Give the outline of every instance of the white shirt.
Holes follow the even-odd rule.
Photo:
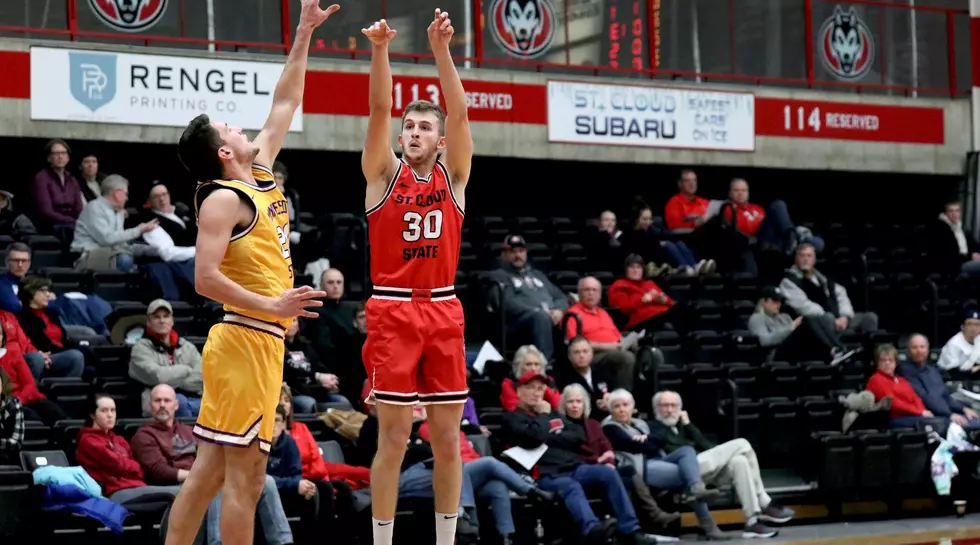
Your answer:
[[[963,333],[959,332],[950,339],[943,348],[936,364],[941,368],[947,370],[958,369],[964,371],[969,371],[976,364],[980,361],[980,336],[975,338],[972,345],[968,343]]]
[[[171,236],[161,227],[159,226],[154,229],[143,234],[143,239],[152,247],[157,248],[160,258],[164,261],[169,262],[178,261],[185,261],[195,257],[196,247],[180,247],[176,246]],[[178,217],[176,221],[180,221]]]

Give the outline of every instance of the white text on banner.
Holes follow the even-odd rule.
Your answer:
[[[637,86],[561,81],[548,81],[548,133],[550,142],[736,151],[755,151],[754,98],[753,94],[645,86]]]
[[[270,112],[273,93],[284,65],[280,63],[244,61],[33,47],[31,51],[31,119],[167,126],[183,126],[200,113],[207,114],[214,120],[247,130],[261,130]],[[302,110],[294,116],[290,131],[302,131]]]

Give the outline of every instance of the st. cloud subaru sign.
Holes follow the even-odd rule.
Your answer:
[[[559,81],[548,81],[548,141],[559,143],[596,144],[731,151],[755,151],[754,98],[753,94],[688,89]]]
[[[224,60],[206,58],[68,50],[56,48],[32,47],[31,52],[31,118],[35,120],[73,121],[138,125],[183,126],[201,112],[233,126],[249,130],[261,130],[270,111],[273,91],[284,66],[279,63]],[[302,131],[302,111],[292,119],[291,131]]]

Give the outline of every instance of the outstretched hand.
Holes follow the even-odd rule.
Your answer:
[[[373,45],[378,46],[386,45],[388,43],[397,35],[397,31],[389,27],[385,19],[381,19],[369,27],[362,29],[362,33],[371,41]]]
[[[434,14],[434,18],[427,30],[431,48],[435,49],[437,46],[444,47],[448,47],[454,33],[451,20],[448,13],[436,8]]]
[[[272,309],[272,314],[283,319],[288,319],[297,317],[316,318],[319,314],[306,309],[323,306],[323,302],[316,299],[327,296],[325,291],[318,291],[308,286],[301,286],[303,287],[286,290],[275,302]]]
[[[328,19],[331,15],[339,10],[340,6],[336,4],[330,5],[325,11],[319,7],[319,0],[301,0],[300,26],[309,25],[316,28]]]

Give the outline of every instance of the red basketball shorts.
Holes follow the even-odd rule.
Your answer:
[[[371,393],[365,401],[369,403],[379,402],[402,405],[464,403],[468,395],[464,338],[464,314],[459,300],[425,301],[380,299],[376,294],[366,302],[367,338],[362,350],[362,356],[371,386]]]

